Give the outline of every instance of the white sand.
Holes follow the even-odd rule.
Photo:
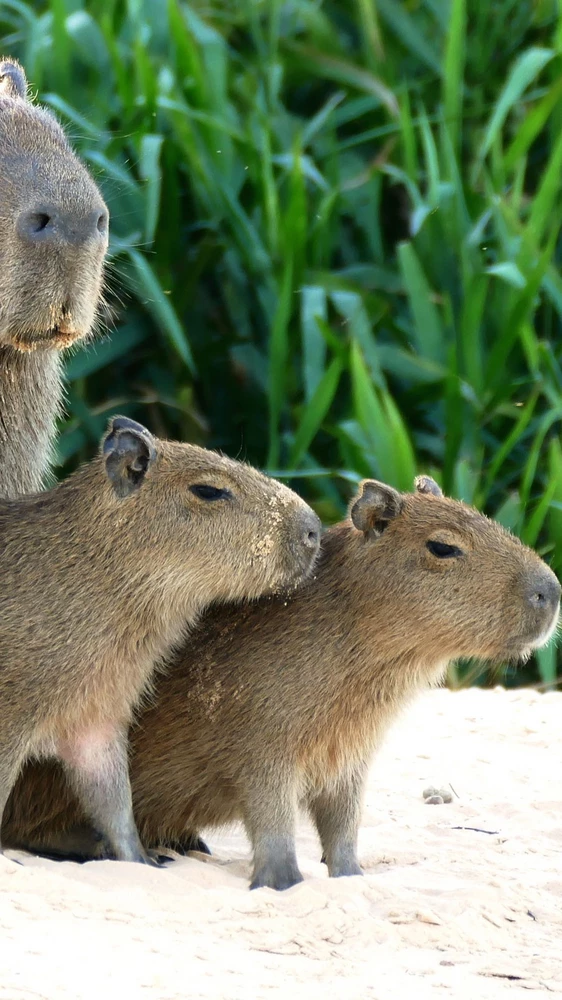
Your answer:
[[[270,890],[248,891],[248,847],[240,830],[207,838],[217,855],[212,862],[183,858],[164,871],[117,863],[59,864],[18,854],[25,868],[0,858],[0,1000],[253,1000],[284,998],[288,1000],[401,1000],[449,997],[477,1000],[562,993],[562,695],[473,691],[454,694],[440,690],[421,699],[395,729],[373,767],[360,839],[360,857],[367,874],[362,878],[327,880],[314,833],[304,821],[299,829],[298,851],[305,882],[280,895]],[[426,786],[451,783],[459,796],[449,805],[426,805],[421,795]],[[454,826],[472,826],[495,833],[454,830]]]

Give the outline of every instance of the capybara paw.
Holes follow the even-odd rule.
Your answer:
[[[53,861],[58,863],[65,862],[70,862],[78,864],[83,864],[95,860],[105,860],[107,858],[90,855],[80,854],[72,852],[64,853],[51,850],[37,850],[33,849],[32,853],[37,857]]]
[[[212,852],[206,843],[202,838],[198,837],[193,837],[190,842],[190,846],[186,844],[185,848],[186,852],[192,851],[202,853],[211,856]]]
[[[329,866],[329,873],[330,877],[349,877],[357,875],[363,875],[364,872],[355,858],[350,858],[328,865],[327,855],[323,852],[321,859],[321,863]]]
[[[250,890],[262,887],[268,887],[278,891],[283,891],[303,881],[303,877],[299,870],[296,866],[274,866],[270,865],[262,868],[255,873],[250,886]]]
[[[333,866],[330,875],[331,878],[342,877],[361,876],[365,875],[362,869],[357,862],[349,862],[344,864]]]
[[[183,838],[172,841],[166,841],[164,846],[181,855],[186,855],[191,852],[197,852],[211,856],[212,852],[203,839],[196,835],[187,835]]]
[[[171,857],[151,849],[139,855],[139,856],[136,860],[141,863],[153,867],[160,868],[158,869],[164,868],[174,860]]]
[[[157,867],[165,867],[170,864],[174,864],[175,858],[171,855],[163,852],[165,848],[159,849],[150,849],[147,851],[147,855],[151,862],[155,862]]]

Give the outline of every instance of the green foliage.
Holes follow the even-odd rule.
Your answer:
[[[117,409],[147,422],[156,432],[196,440],[246,458],[297,484],[327,522],[341,517],[353,480],[372,475],[408,489],[417,470],[433,473],[447,492],[482,507],[544,554],[557,572],[562,572],[562,376],[560,247],[562,143],[562,19],[555,0],[421,0],[413,5],[386,0],[129,0],[4,1],[0,8],[3,50],[20,57],[39,96],[58,113],[101,184],[110,207],[113,231],[108,284],[114,294],[115,322],[107,337],[69,360],[69,413],[59,443],[61,474],[92,452],[107,415]],[[550,648],[520,678],[555,682],[558,656]]]

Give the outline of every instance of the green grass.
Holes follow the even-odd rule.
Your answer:
[[[332,0],[163,1],[53,0],[49,3],[4,0],[0,10],[3,49],[21,58],[40,97],[58,113],[101,184],[112,215],[111,283],[116,322],[104,340],[69,360],[69,415],[63,426],[59,449],[61,475],[92,452],[109,413],[119,410],[146,422],[157,432],[220,447],[290,479],[329,523],[341,516],[355,480],[370,475],[409,489],[416,471],[433,473],[447,492],[481,507],[533,545],[562,573],[562,380],[560,230],[562,219],[562,16],[555,0],[498,0],[466,5],[465,0]],[[562,667],[552,648],[510,681],[556,682]]]

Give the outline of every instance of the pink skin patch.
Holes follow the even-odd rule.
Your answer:
[[[108,752],[118,737],[118,729],[111,725],[94,728],[80,732],[57,743],[57,752],[61,759],[71,766],[85,772],[92,774],[99,774],[107,769]]]

